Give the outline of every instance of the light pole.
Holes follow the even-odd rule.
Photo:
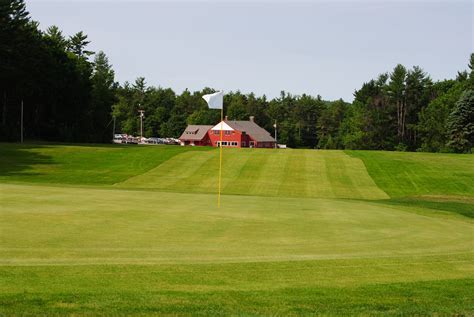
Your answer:
[[[142,141],[143,137],[143,120],[145,111],[143,110],[138,110],[138,111],[140,114],[140,143],[144,142]]]

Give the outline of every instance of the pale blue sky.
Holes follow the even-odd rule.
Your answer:
[[[400,1],[396,2],[376,1],[261,1],[257,2],[215,1],[131,1],[27,0],[28,9],[43,30],[54,23],[69,35],[81,30],[88,34],[93,51],[103,50],[108,56],[116,72],[116,79],[121,82],[132,81],[139,76],[144,76],[149,85],[170,87],[179,93],[186,88],[199,90],[206,86],[225,90],[240,90],[245,93],[253,91],[259,95],[277,96],[282,89],[295,94],[308,93],[314,95],[320,94],[325,99],[343,98],[351,102],[353,91],[382,72],[390,70],[399,62],[407,66],[419,65],[435,79],[454,78],[458,70],[466,70],[469,56],[473,50],[473,1]]]

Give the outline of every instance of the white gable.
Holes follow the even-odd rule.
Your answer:
[[[214,126],[211,130],[219,130],[220,132],[221,128],[221,123],[222,125],[222,130],[225,131],[234,131],[234,129],[229,126],[225,121],[221,121],[220,123]]]

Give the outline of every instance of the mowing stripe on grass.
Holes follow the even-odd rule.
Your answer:
[[[130,178],[123,182],[116,184],[119,187],[170,189],[174,188],[187,190],[183,188],[183,184],[188,184],[191,188],[193,185],[190,176],[194,175],[197,170],[204,164],[209,165],[208,163],[215,155],[214,151],[202,152],[202,156],[194,151],[192,152],[186,152],[176,156],[175,159],[171,159],[164,162],[158,166],[143,174]],[[184,179],[189,183],[182,183]]]
[[[380,199],[389,198],[382,190],[378,188],[367,172],[363,163],[360,159],[350,157],[342,151],[286,150],[237,149],[225,149],[223,159],[223,194],[232,194],[266,196],[327,198]],[[172,191],[203,193],[215,193],[217,184],[218,152],[214,150],[203,152],[196,151],[183,153],[171,158],[157,167],[143,174],[127,180],[116,185],[123,188],[145,188]]]

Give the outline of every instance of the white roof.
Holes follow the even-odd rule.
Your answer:
[[[221,128],[221,123],[222,125],[222,130],[225,131],[234,131],[234,129],[228,125],[225,121],[221,121],[220,123],[214,126],[211,130],[219,130],[220,132]]]

